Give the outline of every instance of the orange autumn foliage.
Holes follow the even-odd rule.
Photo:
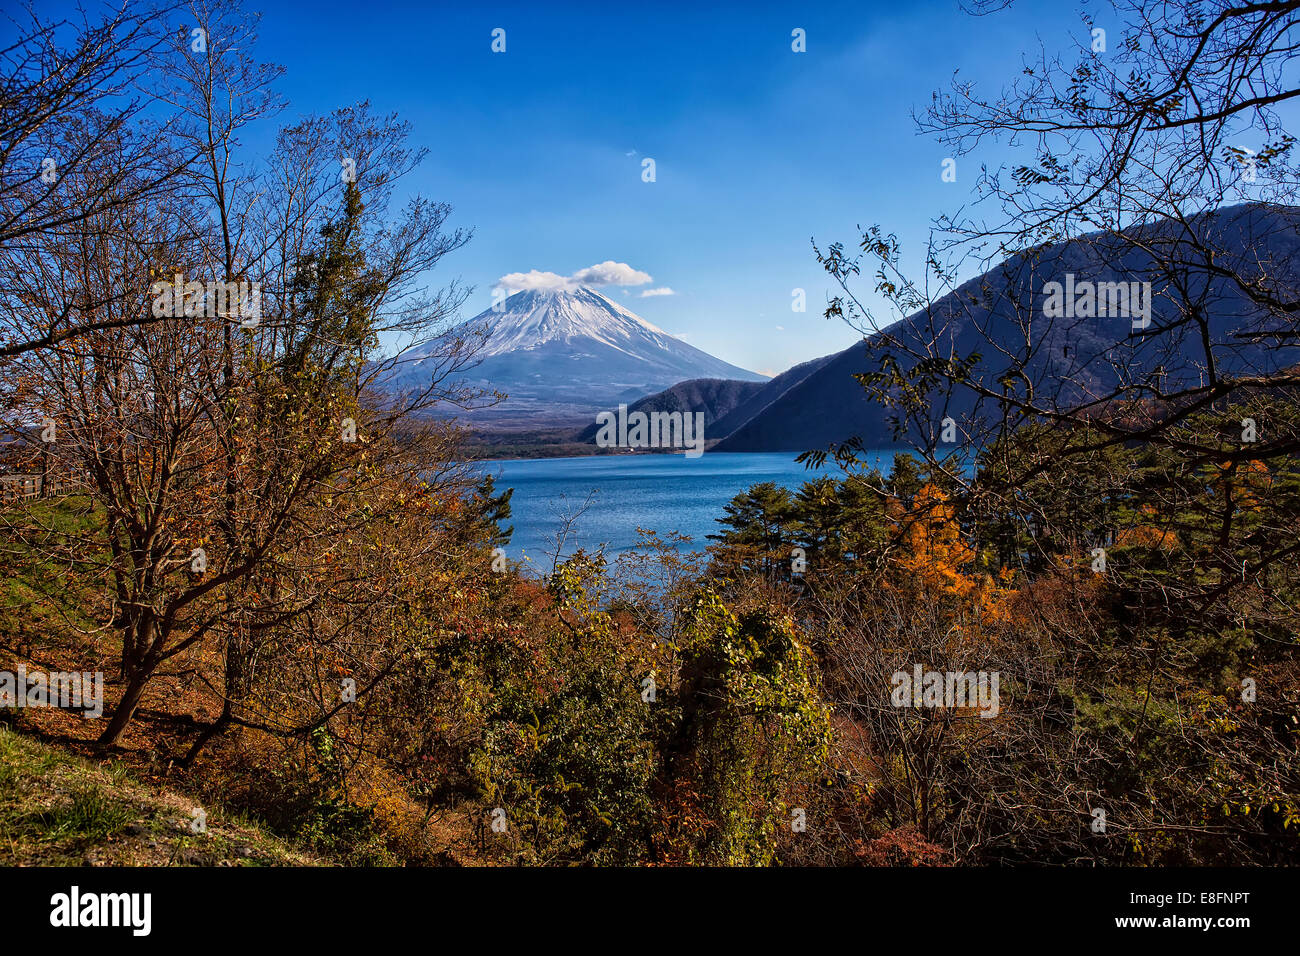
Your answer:
[[[1230,495],[1239,507],[1250,510],[1259,510],[1261,496],[1267,494],[1272,480],[1272,476],[1265,462],[1251,459],[1240,463],[1235,466],[1230,462],[1221,463],[1216,488]]]
[[[963,572],[974,561],[974,552],[962,538],[954,509],[943,492],[928,482],[916,494],[911,505],[901,517],[897,529],[903,545],[903,552],[895,561],[909,578],[920,583],[922,587],[957,596],[967,596],[975,587],[975,582]]]

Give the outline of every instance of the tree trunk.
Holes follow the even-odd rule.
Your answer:
[[[132,718],[141,699],[149,678],[148,672],[142,669],[136,669],[128,680],[122,696],[105,730],[97,742],[97,747],[104,748],[115,746],[119,741],[126,727]]]
[[[229,727],[233,716],[233,708],[227,700],[218,719],[204,729],[185,756],[179,761],[182,767],[189,767],[209,741]]]
[[[222,711],[217,720],[204,729],[180,763],[182,767],[189,767],[201,751],[212,739],[223,732],[231,725],[236,705],[243,702],[248,694],[249,686],[247,652],[238,627],[232,627],[226,639],[225,654],[225,697]]]
[[[120,701],[103,733],[97,742],[97,747],[106,748],[116,745],[133,716],[149,680],[158,664],[151,654],[156,634],[156,622],[149,613],[144,613],[123,630],[123,667],[126,684]]]

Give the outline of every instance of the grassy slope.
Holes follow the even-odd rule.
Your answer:
[[[198,802],[131,776],[125,763],[96,763],[59,746],[16,732],[3,722],[8,715],[0,711],[0,865],[314,865],[320,861],[289,846],[254,823],[228,815],[220,807],[204,806],[206,831],[198,834],[191,829]],[[41,669],[60,662],[70,667],[102,666],[103,661],[87,660],[84,648],[73,648],[74,635],[94,627],[90,616],[60,617],[41,597],[67,587],[79,587],[88,600],[95,590],[52,563],[35,560],[15,545],[8,550],[0,578],[0,670],[11,670],[22,661]],[[30,502],[31,513],[59,535],[75,535],[86,532],[97,519],[80,497]],[[24,710],[15,716],[19,725],[73,744],[89,744],[99,728],[58,710],[35,713]],[[42,654],[42,660],[31,660],[32,651]]]
[[[132,779],[121,765],[98,765],[0,727],[0,865],[319,865],[319,861],[288,846],[248,821],[232,818],[216,807],[204,807],[204,832],[194,832],[197,803],[169,791],[152,787]]]
[[[401,861],[382,851],[387,832],[358,847],[316,842],[312,833],[297,831],[310,820],[283,820],[278,831],[270,821],[205,803],[207,834],[191,833],[192,812],[203,799],[239,807],[239,783],[249,768],[228,772],[216,747],[191,771],[180,770],[172,760],[187,751],[198,726],[214,718],[221,701],[187,670],[206,664],[192,654],[152,682],[141,708],[146,717],[136,720],[108,763],[93,747],[102,726],[74,712],[52,708],[0,709],[0,865],[383,865]],[[105,710],[110,714],[120,688],[114,681],[120,648],[115,631],[103,629],[107,589],[103,581],[67,568],[2,537],[4,515],[0,513],[0,672],[25,664],[30,670],[102,670],[106,673]],[[459,810],[434,822],[423,819],[419,805],[391,805],[422,865],[471,865],[474,861],[471,821]],[[55,539],[92,533],[100,517],[83,497],[25,502],[26,518],[38,521]]]

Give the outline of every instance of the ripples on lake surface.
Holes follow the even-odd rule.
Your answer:
[[[666,534],[673,530],[692,537],[688,550],[701,550],[710,543],[705,535],[717,532],[724,507],[739,491],[768,480],[795,490],[805,481],[819,474],[839,476],[833,463],[815,471],[795,462],[793,453],[707,453],[693,460],[679,454],[606,455],[577,458],[535,459],[483,462],[482,471],[497,476],[497,489],[514,488],[511,523],[515,529],[508,551],[511,559],[529,558],[534,569],[547,571],[564,514],[578,511],[590,492],[592,502],[576,524],[576,534],[564,548],[567,555],[581,546],[591,552],[603,544],[610,559],[638,543],[637,526]],[[870,463],[887,469],[893,453],[879,452],[862,456]]]

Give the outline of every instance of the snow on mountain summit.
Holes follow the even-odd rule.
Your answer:
[[[466,376],[476,385],[508,395],[507,400],[475,417],[552,424],[562,419],[582,420],[599,411],[652,394],[682,381],[705,378],[765,381],[765,377],[725,362],[673,336],[591,288],[582,285],[571,289],[521,290],[462,324],[461,329],[488,332]],[[394,384],[417,386],[427,379],[421,356],[416,351],[395,378]]]
[[[643,349],[669,349],[680,340],[587,286],[572,290],[531,290],[518,292],[503,301],[501,311],[488,310],[469,321],[472,326],[486,326],[492,331],[480,354],[484,357],[503,354],[521,349],[533,349],[553,340],[570,343],[575,339],[590,339],[635,356]]]

